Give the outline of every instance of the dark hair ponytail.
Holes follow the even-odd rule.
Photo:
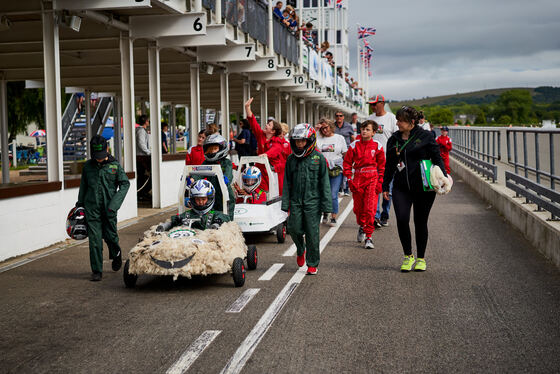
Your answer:
[[[416,108],[405,106],[403,106],[397,111],[396,116],[397,120],[413,124],[413,125],[417,125],[421,116],[420,112],[415,109]]]

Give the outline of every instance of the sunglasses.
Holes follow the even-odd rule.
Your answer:
[[[339,117],[343,117],[345,116],[341,114],[341,115],[338,114],[334,116]]]

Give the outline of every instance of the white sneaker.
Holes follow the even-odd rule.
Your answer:
[[[323,214],[322,218],[322,222],[323,224],[327,224],[329,222],[328,218],[328,214]]]
[[[365,242],[364,248],[367,249],[374,249],[374,246],[373,242],[371,238],[367,238],[366,237]]]

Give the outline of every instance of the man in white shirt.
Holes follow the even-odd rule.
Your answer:
[[[144,186],[139,192],[138,193],[138,198],[142,200],[150,200],[149,191],[151,190],[151,186],[147,185],[145,186],[144,185],[148,179],[151,171],[151,164],[149,156],[151,155],[149,144],[149,138],[148,129],[150,125],[148,117],[145,115],[141,115],[138,119],[138,123],[140,126],[136,128],[135,132],[136,138],[136,154],[137,178],[138,186]]]
[[[368,102],[374,113],[368,117],[368,120],[373,120],[379,125],[378,132],[374,135],[373,139],[379,141],[382,145],[386,156],[386,148],[387,142],[394,132],[398,131],[397,122],[395,115],[385,110],[385,99],[383,95],[378,95],[371,98]],[[387,200],[383,199],[382,194],[378,198],[378,206],[375,219],[375,224],[377,227],[388,226],[389,213],[391,201],[391,197]],[[392,181],[390,186],[390,193],[392,190]]]

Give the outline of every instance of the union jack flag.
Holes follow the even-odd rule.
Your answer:
[[[336,7],[339,9],[341,9],[343,5],[342,2],[344,0],[336,0]]]
[[[375,35],[376,33],[376,29],[372,27],[365,27],[359,26],[358,29],[358,39],[362,39],[367,37],[370,35]]]

